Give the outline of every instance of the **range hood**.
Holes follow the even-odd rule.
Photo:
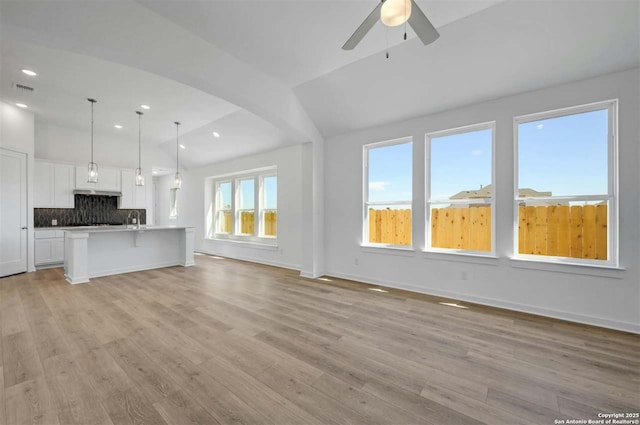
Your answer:
[[[118,191],[101,190],[89,189],[76,189],[72,192],[75,194],[85,195],[106,196],[110,196],[121,197],[122,193]]]

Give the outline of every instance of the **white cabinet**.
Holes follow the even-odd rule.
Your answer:
[[[75,205],[73,192],[75,184],[75,168],[73,165],[63,164],[53,164],[53,182],[54,204],[54,208],[74,208]]]
[[[65,249],[64,248],[64,231],[56,230],[35,230],[34,235],[35,245],[35,266],[42,266],[60,264],[64,262]]]
[[[34,208],[53,208],[54,201],[53,184],[53,163],[42,161],[34,161]]]
[[[113,191],[121,191],[120,169],[112,168],[103,168],[99,166],[98,171],[98,183],[91,183],[87,182],[88,174],[88,170],[86,165],[82,166],[76,166],[76,171],[75,186],[77,189],[81,189]]]
[[[119,208],[122,209],[146,209],[146,186],[136,186],[135,181],[135,171],[131,170],[122,170],[121,175],[122,195],[120,199]]]
[[[100,190],[121,191],[121,170],[112,168],[104,168],[99,171],[99,179],[98,186]]]
[[[37,160],[35,161],[34,178],[34,207],[39,208],[74,208],[74,197],[73,192],[75,185],[75,167],[72,165],[55,163]]]

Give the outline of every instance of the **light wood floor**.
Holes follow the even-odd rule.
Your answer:
[[[554,419],[595,418],[599,412],[639,412],[640,365],[638,336],[472,305],[466,310],[437,303],[444,300],[398,291],[376,292],[370,286],[335,279],[328,281],[301,279],[292,271],[198,255],[196,267],[164,269],[96,279],[89,284],[72,286],[64,282],[60,268],[0,279],[0,424],[273,424],[277,425],[300,424],[554,424]]]

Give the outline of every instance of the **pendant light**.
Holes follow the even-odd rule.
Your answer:
[[[145,180],[143,172],[141,166],[141,116],[144,114],[140,111],[135,111],[139,119],[139,146],[138,167],[135,172],[135,182],[136,186],[145,186]]]
[[[180,189],[182,184],[182,179],[181,175],[179,171],[179,129],[180,122],[173,122],[176,126],[176,173],[174,177],[174,188],[176,189]]]
[[[87,183],[98,183],[98,167],[96,163],[94,163],[93,149],[94,147],[94,105],[97,101],[91,98],[86,99],[91,103],[91,160],[88,166],[88,178]]]

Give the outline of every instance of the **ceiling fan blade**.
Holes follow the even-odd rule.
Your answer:
[[[384,2],[380,1],[377,6],[363,22],[357,29],[354,33],[347,41],[342,48],[344,50],[350,50],[354,49],[357,45],[371,29],[380,19],[380,10]]]
[[[412,12],[408,21],[410,25],[425,46],[437,40],[440,35],[436,29],[418,6],[414,0],[412,0]]]

